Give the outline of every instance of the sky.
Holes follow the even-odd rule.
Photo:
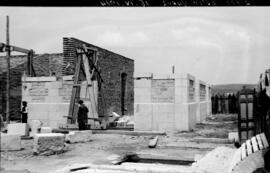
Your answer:
[[[175,65],[175,73],[189,73],[200,79],[205,81],[210,84],[257,83],[259,79],[259,75],[270,67],[270,7],[177,7],[175,8],[163,7],[138,8],[128,7],[115,8],[111,7],[80,7],[76,8],[58,7],[0,7],[0,42],[5,42],[6,38],[6,14],[10,19],[10,44],[29,49],[33,49],[37,54],[50,53],[63,53],[62,37],[74,37],[130,58],[135,60],[135,74],[142,73],[171,74],[172,70],[172,66]]]

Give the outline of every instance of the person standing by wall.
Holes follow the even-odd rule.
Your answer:
[[[23,123],[27,123],[28,117],[28,111],[27,102],[25,101],[22,102],[21,117],[21,122]]]
[[[79,130],[86,130],[86,127],[88,119],[88,114],[89,110],[88,109],[84,104],[82,100],[79,100],[78,102],[79,106],[78,113],[77,121],[79,126]]]

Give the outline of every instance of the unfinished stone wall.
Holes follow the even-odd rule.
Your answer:
[[[196,80],[197,95],[198,93],[197,99],[198,107],[199,107],[197,111],[197,123],[202,123],[206,118],[208,116],[211,114],[210,108],[211,102],[211,95],[210,86],[204,82],[200,80]]]
[[[101,91],[98,94],[98,112],[100,116],[111,114],[112,111],[122,114],[121,97],[121,74],[127,74],[124,101],[125,114],[133,115],[134,91],[133,92],[134,85],[133,78],[134,66],[134,62],[133,60],[109,51],[90,44],[73,38],[64,38],[64,50],[63,54],[49,54],[35,55],[33,62],[34,69],[37,77],[44,76],[51,76],[53,73],[57,76],[61,76],[69,74],[74,75],[74,66],[75,62],[74,45],[86,44],[87,46],[91,46],[98,49],[100,56],[99,66],[101,70],[101,75],[104,81]],[[21,88],[22,86],[21,81],[21,77],[26,69],[27,55],[11,56],[11,90],[10,101],[11,119],[19,119],[20,115],[17,111],[20,110],[22,98]],[[0,98],[0,113],[5,114],[6,102],[6,60],[4,56],[0,58],[0,87],[1,91]]]
[[[43,126],[49,126],[54,128],[58,128],[60,124],[65,124],[67,121],[68,112],[69,108],[73,81],[72,76],[64,76],[60,78],[52,77],[22,77],[22,99],[28,102],[29,112],[28,117],[29,121],[34,120],[39,120],[43,122]],[[90,99],[86,89],[86,81],[83,81],[82,84],[80,97],[85,103],[89,110],[91,110],[89,106],[91,105],[89,103]],[[97,87],[95,87],[94,93],[97,97]],[[96,82],[94,82],[93,86],[98,86]],[[90,117],[93,115],[89,112],[88,116]],[[88,90],[92,89],[90,86]]]
[[[13,119],[19,119],[21,114],[17,111],[19,111],[21,107],[22,96],[21,89],[22,86],[21,79],[22,76],[26,70],[26,66],[27,56],[25,55],[18,55],[16,56],[12,56],[10,60],[11,64],[10,75],[10,110],[11,110],[10,114],[10,118]],[[35,55],[33,60],[33,64],[35,72],[36,72],[36,76],[50,76],[51,72],[55,72],[56,75],[61,76],[61,64],[60,66],[58,65],[62,63],[63,59],[63,58],[62,54],[44,54],[40,55]],[[0,87],[1,91],[0,100],[0,113],[4,115],[6,111],[6,69],[7,71],[6,64],[6,58],[7,57],[4,56],[0,57]]]
[[[197,121],[197,119],[202,120],[206,117],[207,104],[204,104],[208,101],[206,96],[206,92],[201,91],[201,101],[197,83],[195,77],[189,74],[156,75],[144,74],[146,75],[135,75],[135,93],[134,112],[135,130],[145,130],[150,131],[154,130],[169,131],[186,131],[190,130],[194,128]]]
[[[151,130],[172,131],[176,131],[189,130],[193,128],[195,123],[190,121],[196,121],[196,118],[193,109],[192,103],[187,102],[189,98],[188,93],[188,89],[189,81],[186,79],[193,78],[189,75],[174,74],[176,75],[165,75],[143,76],[135,76],[135,109],[134,113],[135,129],[138,130]]]
[[[68,120],[63,116],[67,116],[68,112],[69,103],[70,97],[70,93],[69,93],[71,86],[67,85],[73,82],[66,81],[60,82],[61,81],[56,81],[56,77],[22,77],[23,84],[22,89],[22,99],[28,102],[28,106],[29,110],[28,117],[29,121],[34,120],[38,120],[42,121],[44,126],[57,127],[59,122],[65,122]]]
[[[113,111],[119,113],[117,114],[122,114],[121,105],[121,74],[127,74],[126,82],[124,104],[126,110],[123,114],[133,115],[134,101],[134,90],[133,92],[134,86],[133,76],[134,68],[134,60],[128,58],[96,46],[74,38],[63,38],[64,57],[64,61],[62,70],[62,74],[69,75],[74,73],[76,59],[73,58],[75,54],[75,46],[82,46],[84,43],[87,47],[91,47],[97,49],[99,53],[99,60],[98,65],[101,70],[101,74],[103,81],[101,90],[98,95],[98,110],[99,116],[108,115]],[[65,68],[67,64],[69,64],[69,68]]]

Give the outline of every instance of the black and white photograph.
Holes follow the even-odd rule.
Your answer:
[[[123,1],[104,0],[95,6],[28,6],[0,6],[0,100],[1,146],[0,173],[165,173],[270,173],[270,6],[253,6],[255,1],[228,1],[224,4],[214,0],[194,2],[178,1],[156,5],[151,0]]]

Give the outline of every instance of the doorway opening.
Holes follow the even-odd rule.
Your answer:
[[[125,106],[125,98],[126,88],[126,84],[127,74],[125,73],[121,73],[121,114],[124,115],[125,115],[126,112],[124,111],[126,111]]]

